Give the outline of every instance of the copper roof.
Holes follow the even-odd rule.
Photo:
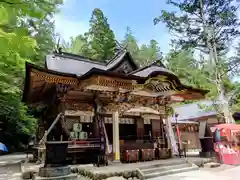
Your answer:
[[[118,51],[114,57],[110,60],[108,60],[101,62],[87,58],[87,57],[77,55],[73,55],[69,53],[64,53],[60,54],[56,53],[50,54],[46,56],[46,68],[50,70],[53,70],[58,72],[65,73],[75,74],[79,76],[84,74],[91,70],[93,68],[95,68],[107,71],[112,69],[117,66],[122,61],[125,56],[130,56],[129,59],[130,62],[134,68],[135,69],[137,69],[137,65],[133,60],[130,54],[124,49],[119,51]]]

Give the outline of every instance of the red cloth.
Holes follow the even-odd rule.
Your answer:
[[[221,129],[226,129],[235,130],[239,130],[240,132],[240,125],[238,124],[218,124],[213,127],[215,127]]]
[[[230,132],[235,131],[239,131],[240,133],[240,125],[238,124],[219,124],[214,126],[219,129],[220,129],[220,136],[223,137],[223,136],[228,138],[226,139],[229,141],[231,141],[231,137],[232,139],[231,135],[232,133]]]

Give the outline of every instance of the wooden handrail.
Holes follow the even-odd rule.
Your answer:
[[[40,145],[44,144],[46,141],[48,135],[52,130],[53,128],[59,120],[63,114],[63,113],[60,112],[49,128],[47,131],[46,130],[42,138],[39,142]]]

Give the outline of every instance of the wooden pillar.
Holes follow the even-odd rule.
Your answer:
[[[137,139],[140,140],[141,139],[142,140],[144,136],[144,119],[140,117],[139,116],[136,120],[137,130]]]
[[[92,128],[93,132],[92,130],[93,136],[95,138],[99,138],[100,136],[99,123],[99,119],[97,118],[100,118],[98,114],[99,113],[95,113],[94,115],[93,122],[93,130]]]
[[[153,139],[155,139],[159,137],[160,137],[161,133],[161,129],[160,122],[161,121],[154,119],[151,120],[152,128],[152,135]]]
[[[36,137],[36,143],[37,143],[41,140],[43,136],[45,131],[43,119],[44,118],[40,117],[37,124],[38,128],[37,126]]]
[[[65,121],[64,117],[65,119],[65,104],[66,98],[65,100],[65,95],[63,95],[63,96],[58,99],[60,99],[60,103],[58,109],[59,114],[60,112],[63,113],[63,117],[62,115],[61,118],[57,124],[56,123],[56,127],[57,127],[59,132],[58,132],[60,137],[58,137],[61,142],[63,139],[63,127],[65,131],[66,129],[65,134],[65,135],[69,137],[66,138],[69,138],[70,134],[71,133],[67,133],[66,127],[64,128],[63,126],[65,125],[64,121]]]
[[[115,162],[119,162],[120,160],[120,146],[119,142],[120,144],[119,140],[120,142],[119,135],[119,113],[117,109],[113,114],[113,124],[112,122],[113,128],[113,156],[114,156],[113,158]]]
[[[95,96],[94,110],[94,114],[93,121],[92,126],[93,124],[92,133],[93,137],[95,138],[99,138],[100,136],[100,129],[99,125],[101,124],[99,124],[100,118],[99,113],[102,107],[101,101],[96,97]]]

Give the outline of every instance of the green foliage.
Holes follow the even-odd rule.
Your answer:
[[[107,18],[104,16],[102,11],[98,9],[95,9],[92,14],[90,21],[90,27],[89,31],[82,35],[78,35],[77,37],[73,38],[73,37],[67,42],[62,42],[61,46],[63,47],[63,51],[79,55],[81,55],[97,60],[102,61],[111,59],[114,56],[116,47],[116,42],[114,38],[115,37],[113,32],[110,28],[107,22]],[[126,32],[124,38],[121,42],[121,46],[126,48],[131,54],[134,60],[141,66],[145,66],[156,60],[162,59],[162,54],[159,46],[156,40],[150,40],[149,45],[144,44],[140,47],[138,46],[137,41],[129,27],[127,27]]]
[[[88,55],[87,51],[88,53],[87,38],[82,35],[80,35],[76,37],[71,37],[70,42],[63,42],[62,47],[63,45],[63,51],[68,52],[74,54],[87,56]]]
[[[124,39],[121,43],[123,47],[126,47],[129,52],[130,52],[133,58],[139,65],[141,67],[148,65],[153,62],[157,60],[162,59],[162,54],[160,50],[160,48],[156,40],[150,40],[149,45],[145,44],[142,44],[141,47],[138,46],[137,41],[129,27],[128,26],[124,37]]]
[[[207,99],[212,100],[213,105],[208,107],[201,105],[200,108],[206,111],[214,110],[220,113],[221,109],[219,108],[218,93],[216,84],[214,84],[210,78],[207,66],[203,61],[198,60],[194,58],[192,51],[177,51],[171,50],[168,54],[165,59],[167,66],[167,68],[174,72],[180,79],[182,83],[191,86],[198,88],[206,89],[210,91],[207,95]],[[232,82],[228,76],[224,76],[223,81],[227,99],[231,108],[232,112],[238,111],[240,108],[240,85],[236,82]],[[187,104],[193,102],[184,102]]]
[[[180,79],[182,83],[191,86],[198,88],[207,89],[211,91],[207,94],[209,98],[215,98],[217,93],[217,91],[216,87],[211,81],[211,79],[209,79],[209,75],[206,67],[205,64],[198,60],[194,58],[194,55],[192,51],[184,51],[186,50],[177,51],[171,50],[167,55],[165,59],[168,69],[169,69],[175,73]]]
[[[92,59],[99,61],[105,61],[110,59],[114,56],[115,52],[116,46],[115,36],[112,30],[111,30],[106,18],[103,13],[100,9],[97,8],[93,10],[91,18],[89,24],[90,22],[90,29],[86,33],[82,35],[78,35],[78,36],[74,38],[72,37],[69,42],[63,42],[61,46],[62,46],[64,51],[67,52],[80,55],[86,56]]]
[[[180,48],[197,48],[206,53],[210,53],[206,42],[208,41],[206,36],[210,36],[209,43],[217,43],[217,53],[225,52],[228,48],[228,43],[235,38],[240,34],[240,32],[237,27],[240,25],[237,15],[237,6],[234,5],[235,0],[195,0],[183,0],[179,1],[169,0],[168,3],[177,8],[182,12],[180,16],[175,12],[170,12],[163,10],[160,16],[154,19],[154,23],[156,24],[160,21],[164,22],[171,32],[177,37],[174,41]],[[205,30],[209,33],[207,35]]]
[[[181,11],[180,15],[174,12],[168,12],[163,10],[160,17],[154,19],[155,24],[161,21],[166,24],[169,29],[171,33],[173,33],[175,38],[173,42],[176,48],[183,49],[192,49],[199,50],[209,56],[210,61],[205,61],[205,67],[208,69],[210,78],[217,81],[222,81],[223,74],[228,75],[229,67],[232,67],[236,61],[233,62],[232,59],[222,58],[224,54],[228,51],[231,41],[240,35],[240,31],[238,29],[240,22],[237,16],[237,7],[233,3],[234,0],[224,1],[226,0],[218,0],[214,1],[206,0],[188,0],[176,1],[170,0],[168,3],[177,8]],[[229,70],[232,71],[232,68]]]
[[[45,37],[46,34],[51,35],[47,33],[47,29],[44,29],[41,23],[45,22],[47,17],[56,11],[56,5],[60,2],[44,0],[35,1],[19,0],[9,1],[1,0],[0,4],[0,67],[1,71],[0,76],[0,115],[2,124],[1,139],[10,149],[18,148],[20,144],[26,143],[26,138],[34,133],[36,126],[36,121],[32,116],[28,115],[26,106],[21,102],[21,98],[24,78],[25,62],[31,60],[36,57],[35,61],[43,61],[43,55],[48,45],[49,41],[45,42],[46,38]],[[29,24],[31,21],[36,24],[31,26]],[[32,28],[36,25],[35,29]]]
[[[196,70],[200,73],[193,73],[209,79],[212,84],[212,87],[217,90],[214,98],[212,99],[219,99],[220,103],[217,105],[221,115],[223,113],[227,122],[233,122],[233,121],[229,107],[228,90],[232,86],[227,72],[234,70],[232,69],[233,59],[226,59],[224,56],[229,49],[229,45],[233,39],[239,37],[240,33],[238,29],[240,22],[238,18],[237,11],[238,7],[234,4],[234,0],[214,0],[216,1],[208,0],[182,0],[180,1],[170,0],[167,2],[181,11],[180,15],[175,12],[170,12],[163,10],[160,16],[154,19],[154,23],[156,24],[161,21],[161,22],[165,23],[170,32],[174,34],[176,38],[173,41],[176,47],[176,48],[188,50],[194,48],[195,50],[199,50],[209,57],[208,61],[203,61],[200,68]]]
[[[133,58],[133,59],[137,59],[137,57],[138,59],[139,49],[136,38],[134,36],[129,26],[128,28],[127,26],[125,36],[124,35],[124,40],[121,42],[122,46],[127,48],[127,49],[131,54]]]
[[[92,13],[92,15],[90,21],[90,28],[88,32],[86,34],[87,40],[88,38],[89,53],[91,58],[101,60],[99,61],[107,60],[111,58],[112,58],[115,53],[116,44],[115,40],[115,36],[112,30],[111,30],[106,18],[103,13],[100,9],[96,8]]]
[[[149,45],[147,45],[143,44],[140,49],[137,60],[138,60],[139,64],[141,64],[141,66],[144,66],[149,64],[157,60],[161,60],[162,58],[162,54],[160,50],[160,48],[157,41],[155,40],[150,40],[150,41]]]

